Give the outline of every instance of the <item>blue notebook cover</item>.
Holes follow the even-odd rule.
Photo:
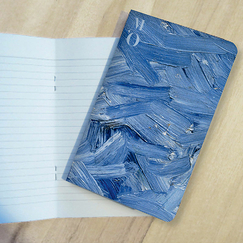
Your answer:
[[[142,211],[165,221],[171,221],[175,216],[181,201],[213,116],[238,50],[234,44],[220,38],[131,10],[115,53],[91,114],[89,124],[83,137],[66,180],[72,183],[125,205]]]

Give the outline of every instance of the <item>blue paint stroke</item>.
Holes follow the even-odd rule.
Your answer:
[[[104,81],[92,112],[86,134],[82,140],[67,178],[67,181],[114,200],[128,206],[142,211],[166,221],[171,221],[175,216],[187,185],[221,95],[236,55],[237,50],[234,44],[213,36],[140,13],[131,11],[106,77]],[[131,37],[128,42],[127,36],[132,33]]]

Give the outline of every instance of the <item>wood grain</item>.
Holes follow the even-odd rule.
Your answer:
[[[0,0],[0,32],[56,38],[98,36],[111,36],[121,11],[128,12],[132,9],[218,36],[234,42],[238,48],[239,52],[211,125],[195,168],[177,215],[173,221],[169,223],[150,217],[101,218],[55,219],[23,223],[7,224],[0,225],[0,242],[8,243],[71,242],[103,242],[107,243],[120,242],[139,242],[150,243],[155,242],[172,243],[201,243],[243,243],[243,131],[243,63],[242,59],[243,41],[243,0],[237,0],[139,0],[121,1],[113,0],[33,0],[4,0]]]

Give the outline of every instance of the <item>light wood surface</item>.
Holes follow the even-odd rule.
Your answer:
[[[243,41],[243,0],[133,0],[129,1],[115,0],[7,0],[0,0],[0,32],[56,38],[98,36],[112,36],[119,15],[122,10],[128,12],[132,9],[221,37],[234,42],[238,48],[239,52],[214,117],[199,157],[177,215],[173,221],[169,223],[150,217],[102,218],[56,219],[23,223],[7,224],[0,225],[0,242],[8,243],[13,242],[23,243],[50,242],[64,243],[69,242],[101,242],[110,243],[129,242],[133,243],[137,242],[152,243],[157,242],[170,243],[209,243],[243,243],[243,63],[242,59]]]

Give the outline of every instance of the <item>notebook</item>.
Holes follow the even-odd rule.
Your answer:
[[[83,189],[69,183],[62,179],[63,175],[68,167],[67,162],[72,161],[82,134],[82,125],[85,121],[100,81],[118,42],[117,38],[90,38],[68,39],[52,39],[4,34],[0,34],[0,166],[0,223],[6,223],[62,217],[87,217],[110,216],[137,216],[143,214],[135,210],[110,202]]]
[[[87,128],[82,138],[67,178],[68,181],[102,196],[166,221],[170,221],[175,217],[216,108],[237,53],[237,49],[233,43],[214,36],[131,10],[95,104],[92,110]]]

